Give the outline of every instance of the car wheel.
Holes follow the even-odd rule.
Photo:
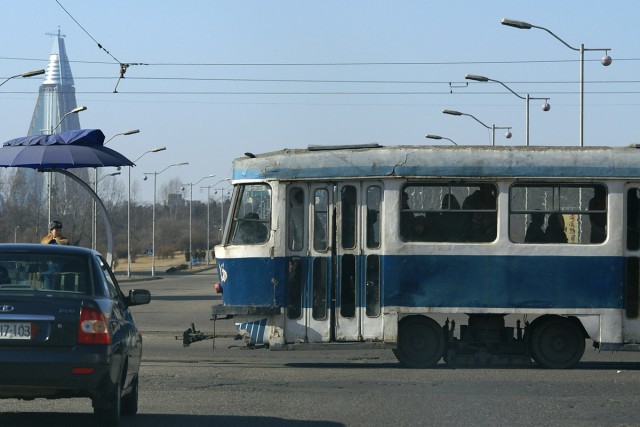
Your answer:
[[[94,404],[94,413],[97,419],[98,424],[102,426],[117,426],[120,421],[122,400],[121,395],[122,390],[121,387],[121,380],[119,379],[117,384],[114,385],[106,396],[105,396],[100,399],[106,399],[106,402],[102,402],[98,405]]]
[[[129,393],[122,397],[121,408],[121,413],[124,415],[135,415],[138,411],[138,377],[137,374],[132,381],[130,394]]]

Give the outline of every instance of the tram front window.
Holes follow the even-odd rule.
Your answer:
[[[231,233],[230,244],[262,244],[268,241],[269,236],[271,213],[271,190],[269,186],[262,184],[251,185],[249,183],[238,188],[239,195],[234,206],[231,228]]]

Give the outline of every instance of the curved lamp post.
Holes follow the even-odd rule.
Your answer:
[[[63,115],[59,121],[56,126],[51,128],[49,134],[52,135],[58,127],[62,124],[66,117],[72,114],[76,114],[80,112],[84,111],[88,108],[85,106],[81,106],[75,108]],[[48,222],[51,222],[51,194],[52,180],[53,176],[51,172],[48,172]]]
[[[153,205],[152,210],[152,260],[151,273],[152,277],[155,276],[155,224],[156,220],[155,217],[156,195],[156,188],[157,176],[165,171],[170,168],[175,166],[179,166],[188,165],[188,162],[182,162],[169,165],[159,172],[144,173],[145,179],[147,178],[147,175],[154,175]]]
[[[427,133],[426,138],[430,139],[439,140],[447,140],[457,146],[458,144],[451,139],[437,135],[429,134],[428,135]]]
[[[94,200],[93,207],[93,213],[92,236],[92,247],[95,251],[97,243],[97,205]],[[105,145],[117,136],[126,135],[124,136],[140,133],[140,129],[134,129],[124,132],[118,133],[112,136],[102,144]],[[97,195],[98,189],[97,184],[100,180],[98,178],[98,168],[94,168],[94,190]]]
[[[492,130],[492,145],[495,146],[495,129],[507,129],[505,136],[508,139],[512,138],[511,127],[498,127],[493,124],[492,126],[488,126],[473,115],[453,110],[444,109],[441,111],[445,114],[457,116],[468,116],[472,118],[486,128]]]
[[[604,51],[606,55],[601,58],[601,64],[604,66],[608,66],[612,63],[612,59],[608,54],[609,48],[586,48],[581,43],[579,49],[570,45],[558,36],[548,29],[544,27],[538,26],[522,21],[505,18],[500,21],[504,25],[520,29],[527,29],[536,28],[545,31],[555,38],[567,47],[572,50],[580,52],[580,87],[579,114],[580,118],[579,131],[579,137],[580,147],[584,146],[584,62],[584,51]]]
[[[465,75],[465,79],[477,81],[482,82],[494,82],[500,84],[517,97],[526,101],[525,124],[525,138],[526,146],[529,146],[529,102],[531,99],[538,100],[546,100],[542,107],[543,112],[549,111],[551,107],[547,100],[551,99],[542,97],[541,98],[531,97],[528,93],[525,97],[520,95],[514,91],[504,83],[498,80],[493,79],[483,76],[468,74]]]
[[[1,86],[3,85],[10,80],[18,77],[22,77],[25,78],[44,74],[45,70],[43,69],[39,69],[41,70],[37,70],[29,71],[6,78],[0,85]]]
[[[94,199],[93,206],[93,213],[92,236],[92,249],[96,251],[97,245],[97,231],[96,226],[97,220],[97,204]],[[98,183],[107,177],[116,176],[121,174],[121,172],[116,172],[104,175],[98,179],[97,167],[95,168],[94,191],[97,196],[98,192]]]
[[[191,271],[193,264],[192,238],[192,200],[193,186],[199,183],[205,179],[215,177],[215,174],[210,174],[210,175],[203,177],[197,181],[193,183],[187,183],[182,185],[190,185],[190,194],[189,215],[189,268]]]
[[[127,214],[127,276],[130,277],[131,275],[131,261],[130,238],[130,216],[131,194],[131,167],[129,167],[128,176],[128,191]],[[141,159],[145,155],[149,153],[153,153],[162,151],[166,150],[166,147],[159,147],[145,152],[136,159],[133,163],[134,163]]]

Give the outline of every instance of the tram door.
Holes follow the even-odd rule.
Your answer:
[[[337,187],[338,208],[336,234],[336,255],[335,260],[337,267],[335,278],[336,286],[334,312],[335,321],[334,330],[336,341],[382,340],[381,291],[381,263],[382,225],[383,213],[381,209],[383,193],[381,183],[376,181],[366,181],[356,184],[342,184]]]
[[[331,326],[332,317],[330,312],[332,283],[334,236],[334,183],[316,183],[312,184],[292,183],[287,187],[286,198],[287,211],[286,216],[286,249],[287,277],[285,320],[285,341],[289,343],[305,342],[316,343],[328,342],[332,339]]]
[[[315,183],[307,186],[295,183],[289,186],[287,192],[287,261],[288,265],[287,306],[285,317],[285,341],[290,342],[308,342],[355,341],[380,338],[382,329],[380,302],[380,265],[381,225],[382,187],[380,183],[358,184]],[[304,231],[298,233],[296,223],[302,224]],[[303,209],[296,206],[302,199]]]
[[[636,185],[630,185],[625,188],[625,254],[626,274],[624,298],[623,329],[623,341],[630,342],[640,343],[640,186]]]

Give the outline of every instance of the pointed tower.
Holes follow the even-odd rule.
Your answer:
[[[48,33],[54,41],[44,79],[39,89],[39,94],[28,131],[28,136],[58,133],[64,131],[81,129],[78,114],[66,114],[77,107],[74,83],[64,41],[64,36],[59,29],[57,33]],[[87,195],[75,196],[68,187],[66,178],[57,178],[51,172],[44,174],[31,169],[17,168],[15,172],[15,182],[23,184],[11,190],[11,198],[18,204],[37,207],[33,213],[36,223],[34,241],[39,240],[52,218],[63,221],[68,235],[73,236],[76,225],[70,218],[69,212],[81,205],[77,199]],[[86,169],[75,169],[74,173],[86,181],[88,174]],[[81,236],[79,231],[80,237],[74,237],[78,242]]]
[[[57,34],[46,33],[54,37],[53,45],[43,83],[39,89],[39,94],[28,132],[28,136],[56,133],[63,131],[81,129],[78,114],[70,114],[60,123],[65,114],[77,107],[74,83],[64,41],[64,37],[58,29]]]

